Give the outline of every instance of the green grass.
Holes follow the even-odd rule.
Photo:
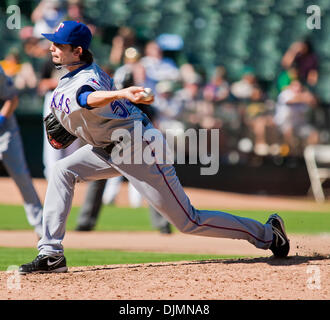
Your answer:
[[[200,260],[232,258],[238,258],[231,256],[204,255],[161,253],[139,252],[128,252],[116,250],[86,250],[66,249],[65,252],[69,267],[78,266],[116,264],[136,264],[140,263]],[[148,208],[140,208],[136,209],[128,208],[120,208],[112,206],[104,206],[101,211],[96,230],[103,231],[152,231]],[[285,221],[287,233],[309,234],[326,233],[330,233],[330,213],[314,212],[282,211],[278,211]],[[31,228],[27,221],[23,207],[15,205],[0,205],[0,230],[26,230]],[[9,265],[19,265],[31,261],[37,254],[37,250],[33,248],[4,248],[0,247],[0,270],[6,270]],[[255,219],[261,222],[265,222],[271,212],[262,210],[229,210],[228,212],[241,216]],[[72,230],[76,227],[77,216],[79,212],[79,208],[73,207],[68,218],[67,227],[68,230]]]
[[[280,210],[276,211],[283,219],[285,223],[286,230],[288,233],[307,234],[330,233],[330,213],[318,212],[289,211],[284,211]],[[250,210],[240,211],[235,210],[230,212],[239,215],[243,217],[248,217],[257,220],[261,222],[266,222],[270,214],[275,212],[264,211],[262,210],[254,211]]]
[[[135,209],[129,208],[120,208],[113,206],[104,206],[101,210],[96,228],[96,230],[103,231],[148,231],[152,230],[149,215],[149,210],[146,208],[139,208]],[[13,205],[0,205],[0,230],[22,230],[31,229],[30,225],[28,224],[23,206]],[[80,207],[73,207],[67,221],[67,230],[72,230],[75,228]]]
[[[129,252],[117,250],[88,250],[66,249],[65,254],[67,261],[68,267],[79,266],[109,265],[116,264],[135,264],[157,262],[191,261],[196,260],[223,259],[231,259],[238,258],[238,256],[229,256],[194,254],[155,253],[147,252]],[[20,265],[32,261],[38,253],[36,249],[30,248],[8,248],[0,247],[0,270],[3,271],[7,270],[8,266],[13,265]]]
[[[128,208],[120,208],[113,206],[103,206],[97,225],[95,230],[104,231],[148,231],[152,230],[148,208],[140,208],[136,209]],[[293,211],[277,211],[285,221],[286,228],[288,233],[312,234],[321,233],[330,233],[330,213]],[[31,229],[26,219],[23,206],[5,205],[0,205],[0,230],[18,230]],[[265,222],[271,212],[260,210],[245,210],[241,211],[235,210],[229,210],[228,212],[241,216],[255,219],[261,222]],[[72,230],[76,227],[77,216],[79,212],[79,208],[73,207],[68,218],[67,226],[67,230]]]

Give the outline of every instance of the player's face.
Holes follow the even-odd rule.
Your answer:
[[[52,56],[52,60],[55,65],[62,65],[69,64],[75,61],[76,61],[77,57],[76,56],[73,52],[71,46],[67,44],[62,44],[52,43],[50,47],[50,51]]]

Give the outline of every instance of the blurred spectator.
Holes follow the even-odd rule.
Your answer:
[[[18,90],[22,90],[26,88],[31,89],[35,88],[37,85],[37,77],[32,66],[30,62],[21,62],[19,51],[13,47],[3,61],[0,61],[0,65],[1,65],[4,71],[13,81],[15,86]]]
[[[267,140],[266,132],[267,128],[274,128],[273,117],[272,111],[273,104],[266,100],[266,96],[259,87],[255,87],[251,96],[250,101],[247,106],[246,111],[244,117],[246,123],[248,127],[252,132],[254,136],[254,151],[257,155],[262,156],[266,156],[269,152],[269,144]]]
[[[109,61],[111,66],[115,67],[115,68],[120,66],[123,62],[125,51],[127,49],[131,47],[135,47],[136,45],[136,40],[135,31],[132,29],[128,27],[121,27],[118,31],[117,35],[113,38],[111,51],[109,57]]]
[[[23,44],[24,48],[24,53],[30,58],[35,59],[33,58],[39,59],[46,58],[48,53],[49,53],[49,43],[43,39],[39,39],[34,37],[30,37],[25,40]]]
[[[41,75],[40,80],[38,86],[38,92],[40,96],[44,96],[51,95],[53,91],[57,86],[58,82],[61,77],[65,75],[66,71],[62,69],[57,70],[54,66],[54,65],[50,56],[48,56],[48,58],[43,65],[42,69],[41,70]],[[48,112],[49,110],[49,105],[48,107]]]
[[[84,14],[83,15],[84,8],[83,3],[79,0],[68,0],[67,9],[67,16],[65,20],[70,20],[77,21],[85,23]]]
[[[316,86],[318,79],[318,59],[313,49],[312,45],[308,40],[303,42],[294,42],[287,51],[284,55],[282,59],[282,65],[284,69],[288,69],[292,67],[296,67],[298,72],[298,76],[301,81],[311,86]]]
[[[187,83],[191,81],[191,79],[195,79],[196,75],[199,79],[200,78],[199,74],[196,71],[193,65],[189,63],[185,63],[181,65],[179,69],[180,76],[180,80],[182,84],[185,83]]]
[[[275,113],[274,120],[278,126],[284,137],[285,142],[289,145],[292,154],[297,154],[297,152],[302,139],[303,144],[314,144],[318,143],[319,137],[317,130],[309,124],[308,117],[308,112],[317,106],[317,101],[313,94],[303,86],[299,80],[295,80],[283,91],[282,91],[278,97]]]
[[[200,88],[202,83],[201,76],[195,71],[194,67],[190,64],[186,63],[180,67],[180,71],[182,82],[182,88],[175,93],[174,100],[178,102],[176,103],[181,106],[180,108],[183,112],[190,111],[196,111],[196,101],[201,99],[200,92]]]
[[[173,98],[175,90],[173,81],[165,80],[157,83],[155,92],[157,97],[155,104],[159,112],[158,120],[161,131],[165,132],[166,126],[164,127],[162,124],[162,122],[167,120],[174,119],[179,116],[180,110],[180,106],[172,103]]]
[[[282,70],[278,76],[276,85],[278,92],[280,92],[286,88],[292,81],[298,79],[298,72],[296,68],[292,67],[290,67],[290,68],[286,70]]]
[[[96,26],[89,21],[88,22],[84,13],[85,9],[84,4],[82,0],[68,0],[67,3],[67,7],[66,16],[62,19],[65,20],[69,20],[78,21],[83,23],[87,25],[93,35],[95,34],[96,30]]]
[[[255,88],[257,85],[257,80],[255,75],[252,69],[250,68],[246,68],[243,72],[241,79],[239,81],[232,83],[230,90],[232,95],[237,99],[242,100],[249,100],[251,97]]]
[[[202,98],[201,87],[201,78],[193,68],[194,73],[190,73],[188,78],[184,76],[186,68],[186,66],[183,66],[179,69],[182,75],[183,83],[183,88],[177,91],[173,97],[173,101],[172,102],[175,107],[176,111],[176,117],[180,119],[189,126],[194,125],[192,126],[203,127],[201,123],[210,115],[213,117],[213,107],[210,113],[210,107],[204,105],[204,102]]]
[[[228,97],[229,93],[229,85],[227,81],[225,79],[225,68],[221,66],[220,66],[215,69],[215,70],[214,74],[211,80],[204,88],[203,92],[203,96],[206,101],[215,102],[219,102],[224,100]]]
[[[37,7],[33,11],[31,15],[31,19],[34,24],[33,36],[37,38],[42,38],[41,33],[52,33],[54,30],[60,23],[64,18],[66,14],[66,9],[64,5],[64,1],[58,0],[41,0]]]
[[[180,78],[180,73],[178,68],[173,60],[168,58],[163,57],[163,52],[158,44],[154,41],[149,41],[145,47],[145,56],[140,61],[145,71],[145,79],[144,86],[152,89],[155,95],[155,100],[154,105],[159,112],[158,117],[155,119],[156,125],[163,133],[168,129],[182,129],[183,125],[176,119],[179,115],[179,111],[180,107],[173,100],[176,85]]]
[[[146,81],[145,86],[150,88],[154,91],[156,91],[156,84],[161,81],[173,81],[175,82],[180,80],[180,75],[179,70],[173,60],[168,58],[163,58],[163,53],[158,44],[154,40],[147,43],[145,50],[145,56],[141,59],[141,63],[144,67],[146,72]]]
[[[202,94],[200,86],[200,80],[195,78],[195,81],[193,80],[184,84],[184,88],[178,92],[175,98],[178,100],[181,100],[182,105],[183,105],[184,119],[195,126],[206,129],[218,128],[222,127],[222,123],[221,119],[216,116],[215,111],[215,106],[213,102],[207,101],[202,98]]]
[[[140,57],[140,54],[137,48],[132,47],[125,49],[124,58],[124,64],[115,71],[114,77],[114,81],[117,89],[121,89],[133,85],[144,86],[145,80],[145,69],[139,61]]]

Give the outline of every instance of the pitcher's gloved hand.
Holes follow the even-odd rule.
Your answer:
[[[66,148],[74,142],[77,138],[77,137],[69,133],[60,123],[52,113],[49,114],[49,115],[44,118],[45,127],[48,140],[51,146],[56,149],[62,149]]]

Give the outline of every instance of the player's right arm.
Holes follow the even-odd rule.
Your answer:
[[[18,100],[17,91],[12,81],[9,77],[5,75],[2,68],[0,70],[0,99],[3,103],[2,107],[0,104],[0,126],[4,123],[6,119],[10,117],[14,112],[18,105]]]
[[[133,86],[119,90],[109,91],[99,91],[99,90],[89,93],[87,99],[87,103],[89,107],[97,108],[98,107],[103,107],[108,104],[116,100],[127,99],[133,103],[138,104],[142,103],[147,104],[151,104],[154,100],[147,101],[143,100],[144,96],[140,94],[145,89],[142,87]]]
[[[10,99],[6,100],[3,105],[1,109],[0,116],[7,118],[9,118],[14,112],[18,105],[18,100],[19,102],[17,95]]]

